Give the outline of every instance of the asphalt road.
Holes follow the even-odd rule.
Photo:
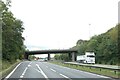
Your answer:
[[[22,80],[31,79],[31,80],[35,79],[36,80],[114,80],[108,77],[95,74],[91,73],[78,70],[65,67],[61,66],[46,62],[34,61],[24,61],[22,62],[16,66],[16,68],[4,79],[13,80],[13,79],[16,80],[14,79],[19,80],[17,79]]]

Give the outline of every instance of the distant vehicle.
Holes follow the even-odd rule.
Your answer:
[[[45,60],[43,59],[39,59],[37,60],[43,62]]]
[[[77,62],[82,63],[86,63],[95,64],[95,56],[94,52],[85,52],[85,55],[83,55],[77,56]]]
[[[44,61],[48,61],[46,57],[44,60]]]

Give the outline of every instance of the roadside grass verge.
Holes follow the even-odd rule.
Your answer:
[[[69,64],[65,64],[61,62],[55,62],[57,61],[53,62],[55,61],[51,61],[49,62],[55,64],[60,65],[66,67],[72,68],[75,69],[89,72],[98,74],[110,77],[115,78],[120,78],[119,74],[120,76],[120,72],[116,71],[115,73],[115,71],[106,69],[96,68],[89,67],[76,65]]]
[[[0,58],[0,80],[2,77],[2,72],[1,74],[2,68],[2,60]]]
[[[14,63],[12,65],[10,62],[6,61],[2,61],[2,70],[0,71],[0,75],[2,75],[1,78],[3,78],[7,76],[16,66],[18,64],[22,61],[18,60]]]

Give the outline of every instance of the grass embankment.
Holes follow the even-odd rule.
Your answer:
[[[116,72],[112,70],[104,69],[97,68],[93,68],[82,66],[77,65],[65,64],[61,62],[56,62],[52,61],[49,63],[52,63],[63,66],[71,68],[80,70],[94,73],[102,75],[108,76],[113,78],[120,78],[119,76],[120,74],[120,72],[116,71],[118,72]]]
[[[11,63],[7,61],[2,61],[2,66],[0,66],[1,67],[3,68],[1,69],[0,70],[0,74],[1,76],[0,77],[3,78],[7,76],[16,66],[18,64],[22,61],[18,60],[16,62],[12,63]]]

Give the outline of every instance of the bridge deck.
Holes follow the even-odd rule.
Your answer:
[[[54,53],[54,54],[61,53],[70,53],[74,52],[77,53],[77,50],[67,49],[63,49],[65,50],[45,50],[33,51],[26,51],[25,53],[30,55],[35,54],[46,54],[51,53],[49,54]]]

